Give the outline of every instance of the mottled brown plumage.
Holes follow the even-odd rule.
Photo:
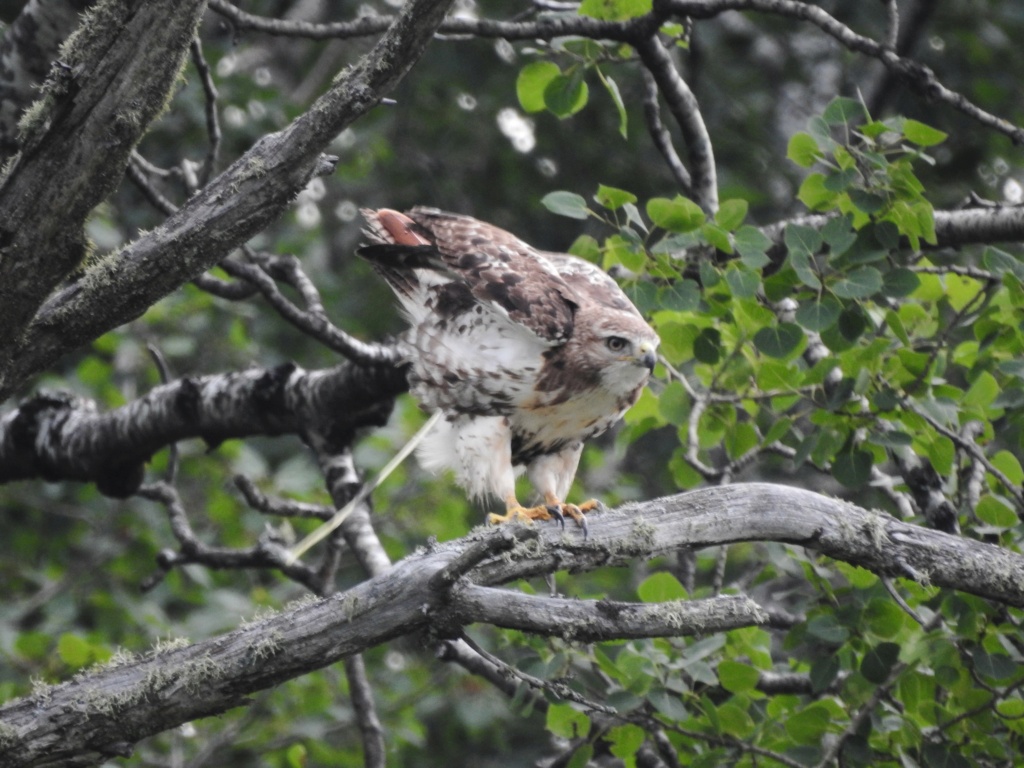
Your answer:
[[[492,493],[506,503],[506,516],[491,515],[493,521],[514,517],[543,518],[564,513],[583,520],[578,507],[563,503],[575,473],[584,440],[606,431],[636,401],[654,365],[658,338],[613,280],[596,266],[570,255],[538,251],[509,233],[475,219],[427,208],[416,208],[404,214],[388,210],[363,210],[370,244],[359,249],[394,290],[411,325],[402,345],[410,364],[410,389],[427,409],[441,409],[447,418],[421,445],[420,462],[430,470],[453,469],[458,482],[475,498]],[[514,477],[524,467],[545,504],[525,510],[515,498]]]

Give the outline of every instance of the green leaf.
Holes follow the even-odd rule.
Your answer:
[[[868,451],[860,449],[850,449],[840,452],[836,457],[832,466],[833,474],[838,481],[849,488],[860,488],[870,479],[870,473],[873,462],[873,455]]]
[[[700,227],[701,234],[708,243],[719,251],[728,254],[733,254],[733,247],[727,232],[715,223],[707,222]]]
[[[619,89],[615,80],[603,73],[599,67],[595,69],[602,83],[608,92],[615,106],[619,116],[619,133],[624,139],[628,137],[628,114]]]
[[[616,234],[606,239],[605,244],[606,265],[620,264],[632,272],[637,273],[642,272],[647,262],[647,256],[639,245],[621,234]]]
[[[741,262],[751,269],[759,269],[770,263],[770,259],[767,254],[767,250],[771,247],[772,241],[759,230],[751,226],[745,225],[736,230],[734,237],[735,250],[740,254]]]
[[[857,125],[870,119],[861,101],[845,97],[836,97],[825,109],[822,116],[825,122],[830,125]]]
[[[999,450],[990,460],[994,467],[1002,472],[1006,475],[1010,482],[1019,485],[1024,483],[1024,469],[1015,455],[1006,450]]]
[[[790,254],[802,253],[812,257],[822,248],[823,240],[821,233],[814,228],[796,224],[791,224],[786,227],[784,234],[784,241]]]
[[[624,759],[633,757],[642,745],[645,739],[645,733],[643,729],[633,724],[626,724],[610,728],[605,737],[611,746],[610,752],[615,756]]]
[[[899,267],[887,271],[883,277],[882,293],[892,298],[901,298],[909,295],[920,286],[920,279],[915,272],[907,268]]]
[[[1018,666],[1008,655],[1001,653],[989,653],[979,648],[972,653],[976,670],[983,676],[993,680],[1007,680],[1015,676],[1018,670]]]
[[[1013,274],[1020,280],[1024,282],[1024,262],[1020,258],[994,247],[987,247],[982,255],[982,263],[985,268],[1000,276],[1008,273]]]
[[[520,103],[524,110],[529,113],[542,112],[546,107],[544,93],[550,82],[561,74],[560,68],[552,62],[546,61],[538,61],[526,65],[519,73],[516,84],[517,95]]]
[[[900,646],[890,642],[883,642],[866,652],[861,663],[860,672],[869,682],[879,685],[885,683],[890,673],[898,660]]]
[[[291,745],[286,752],[286,759],[289,768],[307,768],[308,752],[305,744],[300,742]]]
[[[564,119],[582,110],[588,100],[589,92],[587,84],[583,80],[581,74],[575,73],[571,75],[564,75],[560,74],[550,80],[544,89],[543,96],[545,106],[554,114],[560,118]]]
[[[903,134],[907,140],[919,146],[925,147],[935,145],[943,142],[947,138],[948,134],[918,121],[911,119],[905,119],[903,123]]]
[[[566,739],[573,739],[586,737],[590,730],[590,719],[585,713],[578,710],[568,703],[554,703],[549,705],[546,717],[546,727],[549,732],[556,736]]]
[[[722,202],[717,213],[715,215],[715,221],[719,226],[728,231],[735,230],[741,225],[747,214],[749,206],[748,201],[741,199],[730,199]]]
[[[833,297],[827,296],[819,300],[815,299],[809,302],[802,303],[796,311],[795,318],[798,323],[809,331],[820,332],[835,324],[841,312],[841,305]]]
[[[682,311],[695,311],[700,305],[700,288],[694,280],[683,279],[659,288],[657,294],[657,301],[659,309]]]
[[[801,283],[816,290],[820,289],[822,285],[818,276],[812,265],[812,257],[803,251],[792,251],[789,255],[789,262]]]
[[[642,16],[651,12],[652,6],[652,0],[584,0],[580,4],[578,11],[580,15],[611,21],[619,21]]]
[[[588,742],[580,745],[575,751],[570,761],[566,764],[566,768],[586,768],[592,764],[592,760],[594,748],[592,744]]]
[[[755,688],[760,678],[760,671],[746,664],[730,660],[723,660],[718,664],[717,671],[719,680],[723,688],[733,693],[741,693]]]
[[[869,215],[878,213],[885,207],[886,201],[884,197],[876,193],[860,189],[851,189],[848,194],[853,204],[861,211]]]
[[[859,172],[855,167],[846,169],[828,174],[823,181],[823,185],[826,190],[837,193],[844,191],[852,185],[859,177]]]
[[[1002,528],[1010,528],[1016,526],[1020,521],[1016,513],[998,498],[985,494],[979,500],[975,510],[979,519],[987,524]]]
[[[740,739],[748,738],[755,731],[756,727],[750,714],[735,703],[736,698],[719,706],[717,711],[720,729],[721,733]]]
[[[823,704],[815,703],[789,717],[785,722],[785,730],[791,739],[800,744],[819,745],[822,737],[828,729],[833,718],[828,709]]]
[[[840,671],[841,665],[839,657],[834,654],[830,654],[816,660],[812,665],[809,674],[812,689],[815,693],[819,693],[829,688]]]
[[[952,440],[944,436],[938,436],[928,443],[927,450],[927,455],[934,469],[941,476],[948,475],[953,469],[956,453],[955,446]]]
[[[839,645],[846,641],[849,636],[848,630],[844,627],[838,624],[835,616],[828,614],[824,614],[815,617],[808,621],[807,628],[809,634],[827,643]]]
[[[866,298],[878,292],[883,284],[881,272],[873,266],[865,266],[854,270],[832,284],[831,289],[836,296],[849,299]]]
[[[821,229],[821,234],[825,243],[828,247],[832,257],[840,256],[848,250],[857,239],[857,232],[854,230],[849,216],[845,215],[840,217],[831,218]]]
[[[805,337],[803,330],[794,323],[783,322],[773,327],[766,327],[759,330],[754,336],[753,341],[756,348],[765,355],[776,358],[784,358],[795,352]]]
[[[956,746],[953,751],[946,744],[925,742],[921,749],[921,760],[919,764],[931,768],[972,768],[973,763],[958,753],[960,747]]]
[[[60,636],[57,646],[58,654],[63,662],[70,667],[77,669],[83,667],[92,660],[92,648],[89,642],[75,634],[65,633]]]
[[[641,582],[637,589],[638,596],[644,603],[660,603],[675,600],[685,599],[688,595],[685,589],[674,575],[664,571],[660,571],[649,576]]]
[[[695,230],[703,224],[706,218],[704,213],[697,204],[688,199],[677,195],[674,199],[660,198],[652,198],[647,202],[646,211],[648,216],[654,224],[666,230],[674,232],[687,232]]]
[[[810,167],[824,155],[817,142],[809,133],[800,132],[793,135],[789,141],[787,149],[787,158],[801,167]]]
[[[568,250],[569,253],[592,263],[599,264],[601,260],[601,249],[599,244],[595,238],[589,235],[583,234],[578,237],[570,246]]]
[[[984,407],[990,405],[1000,393],[1000,385],[992,374],[982,370],[977,376],[963,397],[962,404],[966,406],[975,406]]]
[[[798,192],[798,199],[811,210],[826,210],[835,206],[840,196],[828,190],[824,185],[825,175],[816,172],[811,174],[802,182]]]
[[[583,220],[587,218],[589,213],[585,199],[578,194],[566,191],[556,191],[546,194],[541,202],[547,209],[555,214],[575,219]]]
[[[681,383],[677,381],[672,381],[666,386],[658,400],[658,412],[667,423],[679,426],[685,424],[691,408],[690,397]]]
[[[864,615],[868,630],[877,636],[888,639],[895,637],[903,628],[905,623],[905,615],[902,609],[892,601],[878,598],[870,601]]]
[[[733,296],[737,298],[751,298],[755,296],[761,285],[760,275],[754,272],[732,266],[725,271],[725,278],[728,285]]]
[[[792,429],[793,424],[793,420],[787,416],[776,421],[768,430],[764,435],[763,441],[764,445],[772,445],[788,435]]]
[[[700,362],[713,365],[717,364],[721,358],[721,334],[717,329],[711,328],[706,328],[701,330],[694,340],[693,347],[694,357]]]
[[[595,200],[601,205],[610,210],[615,210],[627,203],[633,203],[637,202],[637,197],[631,192],[602,184],[599,184],[598,190],[595,196]]]

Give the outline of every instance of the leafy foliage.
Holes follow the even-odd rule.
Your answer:
[[[699,23],[704,68],[692,75],[720,165],[721,202],[712,209],[686,196],[644,136],[644,85],[633,46],[571,35],[528,45],[439,42],[396,94],[397,108],[380,109],[338,138],[338,174],[312,183],[288,217],[260,236],[259,248],[298,254],[336,321],[365,338],[379,338],[401,327],[383,287],[349,255],[358,236],[357,206],[435,204],[492,220],[547,248],[575,239],[570,250],[614,273],[662,337],[658,381],[626,416],[624,429],[585,452],[579,484],[610,503],[736,480],[767,477],[843,495],[864,507],[876,507],[1020,551],[1024,440],[1024,263],[1016,244],[938,248],[937,210],[973,191],[1000,199],[1016,180],[1003,139],[911,100],[900,117],[883,99],[839,98],[815,76],[828,61],[811,29]],[[684,765],[1008,766],[1023,747],[1021,611],[907,579],[892,580],[780,543],[749,542],[581,577],[558,574],[557,589],[568,594],[655,603],[725,593],[747,593],[772,609],[772,624],[707,636],[581,645],[486,627],[470,628],[471,637],[517,670],[553,684],[537,693],[523,684],[512,701],[484,680],[436,661],[430,648],[404,641],[374,651],[365,659],[395,765],[527,765],[555,753],[566,766],[611,756],[627,767],[641,764],[645,749],[676,754]],[[139,498],[114,503],[89,486],[39,484],[0,486],[0,572],[8,604],[0,619],[0,699],[6,700],[154,645],[215,636],[264,610],[282,608],[304,592],[275,571],[219,571],[190,566],[154,579],[160,550],[175,546],[163,508]],[[41,385],[75,389],[108,408],[123,404],[160,382],[144,351],[153,339],[180,375],[296,360],[308,368],[333,364],[336,357],[253,302],[226,302],[188,285],[46,377]],[[265,765],[362,765],[358,728],[345,674],[336,666],[277,687],[251,706],[144,743],[129,764]],[[226,161],[303,110],[330,74],[317,64],[356,57],[323,44],[244,38],[206,28],[202,46],[218,85]],[[228,547],[250,546],[268,527],[224,482],[238,472],[297,502],[330,504],[320,472],[297,438],[180,446],[179,488],[200,538]],[[933,42],[950,50],[922,54],[948,82],[990,110],[1011,115],[1020,102],[1022,21],[1012,2],[991,3],[992,22],[955,3],[935,12]],[[389,555],[397,559],[429,539],[460,538],[480,517],[450,485],[407,465],[378,490],[376,525]],[[205,96],[193,67],[168,112],[139,149],[156,164],[177,168],[206,148]],[[114,249],[162,219],[128,186],[94,213],[89,233],[101,249]],[[401,400],[389,427],[360,441],[355,460],[368,473],[382,466],[423,420],[414,403]],[[635,20],[652,9],[644,0],[585,0],[578,13],[597,21]],[[661,37],[686,55],[692,30],[666,22]],[[298,519],[271,526],[286,541],[309,532],[316,523]],[[861,27],[878,28],[877,7],[849,9]],[[343,563],[340,589],[365,578],[356,562]],[[148,468],[162,477],[172,460],[165,451]],[[816,105],[794,125],[792,103]],[[272,14],[282,5],[258,1],[250,11]],[[767,59],[755,42],[784,49]]]

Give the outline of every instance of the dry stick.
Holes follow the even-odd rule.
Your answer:
[[[372,482],[363,485],[354,497],[328,521],[313,531],[288,552],[285,563],[292,564],[303,554],[339,527],[358,505],[362,503],[405,459],[425,437],[441,417],[442,412],[438,409],[420,429],[376,476]]]

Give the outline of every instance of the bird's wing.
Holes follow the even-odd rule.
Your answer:
[[[364,211],[370,225],[366,232],[374,243],[359,249],[359,254],[370,260],[397,291],[408,291],[410,280],[422,279],[422,271],[432,271],[465,289],[475,301],[527,329],[549,345],[565,343],[572,335],[574,311],[579,302],[575,292],[546,257],[508,232],[475,219],[428,208],[415,208],[408,212],[406,222],[382,219],[380,211]],[[418,279],[409,273],[421,270]]]

